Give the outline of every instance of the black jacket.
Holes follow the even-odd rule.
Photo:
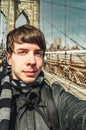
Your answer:
[[[57,83],[54,84],[50,87],[43,79],[40,84],[41,85],[37,85],[37,83],[31,90],[29,94],[20,92],[19,88],[18,87],[18,91],[14,86],[12,90],[13,95],[11,105],[10,123],[10,127],[9,130],[49,130],[48,126],[47,125],[43,119],[39,112],[37,112],[35,108],[31,103],[32,102],[28,102],[26,98],[32,99],[36,99],[37,100],[33,100],[36,106],[45,114],[46,114],[46,109],[47,111],[49,110],[45,108],[48,106],[46,104],[48,103],[49,99],[42,96],[43,89],[46,88],[45,95],[46,95],[48,88],[52,91],[56,107],[57,114],[56,115],[59,121],[59,128],[56,128],[56,130],[86,130],[86,101],[82,101],[77,98],[71,94],[65,91],[62,86]],[[0,130],[2,130],[1,128]]]
[[[53,94],[56,106],[57,107],[59,116],[60,130],[86,130],[86,101],[80,100],[76,97],[68,92],[67,92],[59,85],[55,84],[54,83],[52,87],[53,93]]]

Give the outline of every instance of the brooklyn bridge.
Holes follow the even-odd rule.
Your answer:
[[[86,4],[85,0],[75,0],[77,1],[71,0],[61,0],[63,1],[57,0],[6,0],[1,0],[0,3],[0,75],[4,74],[11,68],[7,65],[6,60],[6,55],[5,57],[6,51],[6,36],[8,32],[12,29],[27,23],[28,24],[36,26],[36,27],[41,29],[44,33],[46,39],[47,47],[45,54],[44,61],[43,69],[45,73],[45,77],[50,83],[51,84],[55,81],[59,82],[66,90],[67,91],[74,94],[80,98],[86,100]]]

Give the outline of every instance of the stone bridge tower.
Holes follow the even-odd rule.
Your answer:
[[[27,23],[31,25],[33,25],[38,28],[39,28],[39,13],[40,15],[39,11],[40,5],[39,0],[0,0],[0,11],[4,16],[6,18],[7,26],[7,31],[9,31],[14,28],[16,27],[16,22],[20,16],[21,15],[23,15],[26,20],[26,24]]]

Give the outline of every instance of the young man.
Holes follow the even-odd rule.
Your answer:
[[[81,101],[74,96],[69,93],[66,92],[60,85],[56,83],[52,85],[52,87],[49,86],[44,79],[44,75],[42,70],[43,60],[46,48],[46,45],[44,36],[42,32],[34,27],[29,25],[24,25],[11,31],[7,36],[7,55],[6,53],[8,63],[11,67],[11,71],[10,71],[2,78],[1,85],[0,106],[0,130],[86,130],[86,103],[85,101]]]

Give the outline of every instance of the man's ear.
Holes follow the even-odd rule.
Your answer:
[[[11,54],[7,52],[6,55],[7,62],[10,66],[11,64]]]

